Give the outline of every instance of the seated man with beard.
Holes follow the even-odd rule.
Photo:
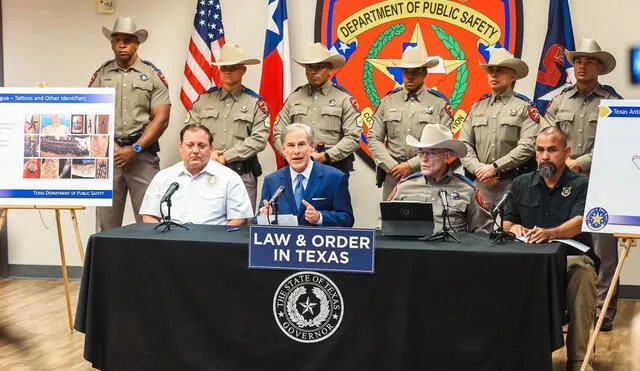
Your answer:
[[[592,247],[591,236],[587,233],[582,233],[581,229],[589,179],[574,172],[566,166],[565,160],[569,158],[572,149],[567,145],[567,136],[562,130],[555,127],[548,127],[538,134],[535,145],[536,160],[539,168],[536,172],[522,175],[514,179],[511,197],[505,208],[503,228],[517,236],[526,238],[529,244],[545,243],[553,239],[575,239]],[[596,299],[596,268],[597,260],[591,248],[587,255],[567,256],[567,274],[566,301],[569,318],[569,324],[566,342],[567,346],[567,370],[579,370],[587,350],[587,346],[594,318]],[[586,370],[594,370],[590,366]]]

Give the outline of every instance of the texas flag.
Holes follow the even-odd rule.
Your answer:
[[[564,55],[564,49],[573,51],[575,46],[568,0],[550,0],[550,4],[548,20],[548,28],[543,50],[541,57],[535,90],[534,99],[537,108],[542,116],[545,112],[549,101],[561,93],[564,88],[569,85],[575,83],[573,68],[566,59]]]
[[[277,168],[282,168],[284,165],[284,160],[275,150],[273,143],[273,128],[276,121],[277,114],[281,109],[286,98],[291,92],[291,78],[289,42],[287,19],[286,0],[268,0],[268,18],[262,68],[262,73],[260,87],[260,94],[267,104],[269,109],[271,122],[269,140],[269,142],[276,153]]]

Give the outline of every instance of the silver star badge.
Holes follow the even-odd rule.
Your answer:
[[[334,99],[330,99],[328,103],[329,103],[330,106],[335,106],[336,104],[336,100]]]
[[[240,109],[241,112],[246,113],[248,110],[247,106],[245,105],[243,105]]]
[[[434,108],[432,106],[428,106],[430,107],[426,108],[426,112],[429,114],[432,114],[434,112]]]
[[[145,81],[149,79],[148,75],[147,75],[143,73],[142,72],[139,76],[140,80]]]
[[[516,116],[517,115],[517,111],[515,109],[511,109],[510,111],[510,115],[512,116]]]

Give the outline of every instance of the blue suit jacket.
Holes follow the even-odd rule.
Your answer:
[[[322,226],[331,226],[352,227],[354,223],[353,213],[348,186],[348,179],[347,175],[333,167],[314,162],[313,167],[304,194],[303,199],[308,202],[322,214]],[[299,225],[312,225],[304,219],[305,210],[304,206],[298,211],[293,192],[290,168],[288,165],[283,168],[265,177],[262,189],[262,200],[269,200],[279,186],[285,186],[285,193],[279,200],[279,214],[292,214],[297,215]]]

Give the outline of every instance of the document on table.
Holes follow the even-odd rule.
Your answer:
[[[571,239],[553,239],[548,242],[557,242],[565,244],[573,247],[579,250],[584,253],[586,253],[590,248],[590,247],[578,241]],[[516,239],[525,243],[529,242],[528,241],[528,237],[524,236],[517,236]]]

